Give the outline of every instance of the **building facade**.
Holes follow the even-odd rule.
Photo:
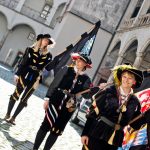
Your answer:
[[[131,0],[129,5],[116,32],[105,56],[102,62],[100,63],[99,68],[94,79],[95,84],[96,83],[105,82],[109,79],[110,80],[111,71],[110,71],[114,66],[122,64],[126,62],[130,63],[136,67],[142,70],[146,70],[146,69],[150,68],[150,16],[150,1],[148,0]]]
[[[40,33],[48,33],[52,35],[50,36],[54,36],[55,31],[55,27],[65,10],[65,8],[68,4],[69,0],[0,0],[0,33],[1,31],[0,38],[0,62],[4,63],[10,66],[14,66],[15,63],[18,55],[22,53],[24,53],[26,47],[32,45],[35,40],[37,35]]]
[[[80,35],[89,30],[93,24],[99,20],[101,20],[101,26],[99,30],[92,50],[91,55],[92,60],[93,64],[93,68],[88,71],[88,75],[89,74],[91,78],[93,78],[100,62],[104,55],[116,29],[119,23],[121,18],[124,13],[129,2],[129,0],[72,0],[71,3],[68,8],[67,12],[66,12],[62,21],[60,24],[56,34],[56,40],[57,44],[52,53],[55,55],[61,51],[65,50],[66,47],[72,43],[76,42],[80,37]]]
[[[99,20],[101,20],[101,26],[99,30],[91,53],[91,57],[93,62],[93,69],[88,72],[92,79],[93,78],[105,53],[108,48],[108,46],[111,41],[115,31],[118,26],[123,15],[128,5],[130,0],[0,0],[0,38],[0,62],[4,63],[10,66],[14,66],[20,54],[24,53],[26,47],[33,44],[37,35],[40,33],[50,33],[52,37],[56,40],[56,45],[52,52],[53,56],[55,56],[59,53],[65,50],[67,46],[74,43],[79,39],[81,34],[85,32],[90,30],[93,24]]]

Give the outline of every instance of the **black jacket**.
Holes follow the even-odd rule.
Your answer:
[[[74,69],[74,67],[71,67],[65,66],[57,73],[53,81],[50,86],[46,95],[49,99],[49,109],[46,110],[47,117],[50,118],[47,120],[51,120],[51,132],[58,131],[57,134],[61,135],[67,123],[71,117],[73,113],[68,111],[68,108],[66,108],[66,104],[70,98],[70,96],[65,97],[65,94],[61,91],[64,90],[71,90],[70,92],[71,94],[75,94],[82,91],[90,88],[91,82],[90,78],[85,74],[79,75],[78,74],[77,80],[75,83],[74,87],[72,87],[74,79],[75,79],[76,73]],[[87,94],[88,93],[81,95],[85,98],[91,98],[93,90]],[[54,114],[52,118],[52,113]],[[58,116],[56,115],[57,113],[58,115]],[[60,108],[61,105],[61,110]],[[55,120],[54,118],[55,116]]]
[[[115,86],[112,86],[101,92],[99,92],[95,95],[96,101],[96,105],[101,113],[99,115],[96,115],[96,113],[91,113],[91,116],[88,117],[85,127],[81,136],[86,135],[97,138],[98,139],[102,139],[108,142],[110,138],[114,132],[114,127],[111,126],[107,124],[103,121],[101,119],[102,116],[106,118],[115,124],[117,124],[118,119],[120,112],[117,111],[120,106],[119,107],[119,103],[117,91]],[[124,137],[123,128],[124,127],[134,118],[140,114],[140,108],[141,110],[140,104],[137,98],[133,95],[131,95],[128,100],[126,108],[128,109],[126,111],[122,113],[122,117],[120,122],[121,128],[115,132],[115,135],[113,141],[113,145],[117,146],[121,146],[122,145],[123,137]],[[136,129],[140,128],[140,127],[144,122],[145,124],[145,120],[142,117],[142,119],[137,121],[137,122],[131,124],[132,127]]]
[[[62,90],[67,90],[67,91],[71,89],[73,82],[74,79],[76,75],[76,72],[75,72],[73,67],[64,66],[59,72],[58,72],[50,86],[46,95],[50,100],[50,102],[56,106],[56,108],[60,105],[62,100],[64,96],[64,92],[63,94]],[[77,81],[74,87],[71,91],[72,94],[75,94],[79,92],[87,89],[90,88],[91,83],[91,79],[85,74],[78,76]],[[89,94],[83,94],[82,96],[85,98],[89,98],[92,96]]]
[[[44,55],[40,54],[40,52],[35,52],[34,48],[28,47],[25,52],[20,64],[19,64],[17,72],[15,74],[19,76],[26,77],[30,80],[33,81],[37,80],[36,79],[39,75],[40,71],[43,71],[44,67],[46,69],[48,63],[50,63],[52,59],[52,56],[50,52],[48,52],[48,53]],[[34,69],[33,67],[34,65]]]

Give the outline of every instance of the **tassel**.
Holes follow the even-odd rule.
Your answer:
[[[89,148],[85,145],[84,144],[84,149],[87,150],[89,150]]]
[[[108,144],[113,145],[113,141],[115,136],[115,131],[116,133],[115,129],[114,131],[109,140],[108,139]]]

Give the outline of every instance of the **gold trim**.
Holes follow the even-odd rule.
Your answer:
[[[15,98],[12,94],[13,99],[17,101],[19,99]]]
[[[34,56],[38,57],[38,55],[33,53]]]
[[[84,146],[85,150],[89,150],[89,149],[85,144]]]
[[[33,62],[36,63],[36,61],[37,60],[33,59]]]
[[[19,98],[20,94],[18,92],[17,88],[16,88],[15,92]]]
[[[25,98],[26,98],[28,94],[33,88],[33,86],[32,86],[25,96],[21,101],[23,102]]]
[[[55,132],[58,133],[59,133],[59,129]]]
[[[42,59],[46,59],[48,57],[46,56],[44,57],[42,57]]]
[[[108,144],[113,145],[113,141],[115,136],[115,129],[114,131],[109,140],[108,139]]]
[[[23,83],[21,76],[19,79],[21,84],[24,89],[25,87]]]

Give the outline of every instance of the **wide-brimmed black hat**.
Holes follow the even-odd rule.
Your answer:
[[[72,60],[76,60],[80,58],[81,59],[86,63],[86,67],[88,68],[92,68],[92,63],[91,59],[87,54],[79,53],[72,53],[71,56]]]
[[[120,65],[115,67],[113,70],[113,74],[115,82],[119,85],[121,85],[121,76],[123,72],[128,72],[132,73],[135,77],[136,82],[134,86],[134,88],[136,88],[140,87],[143,81],[143,72],[134,67],[129,64],[123,64],[125,65]]]
[[[49,44],[47,44],[52,46],[50,47],[54,47],[54,46],[56,43],[53,38],[52,39],[50,34],[39,34],[36,39],[37,41],[41,39],[46,38],[49,40]]]

